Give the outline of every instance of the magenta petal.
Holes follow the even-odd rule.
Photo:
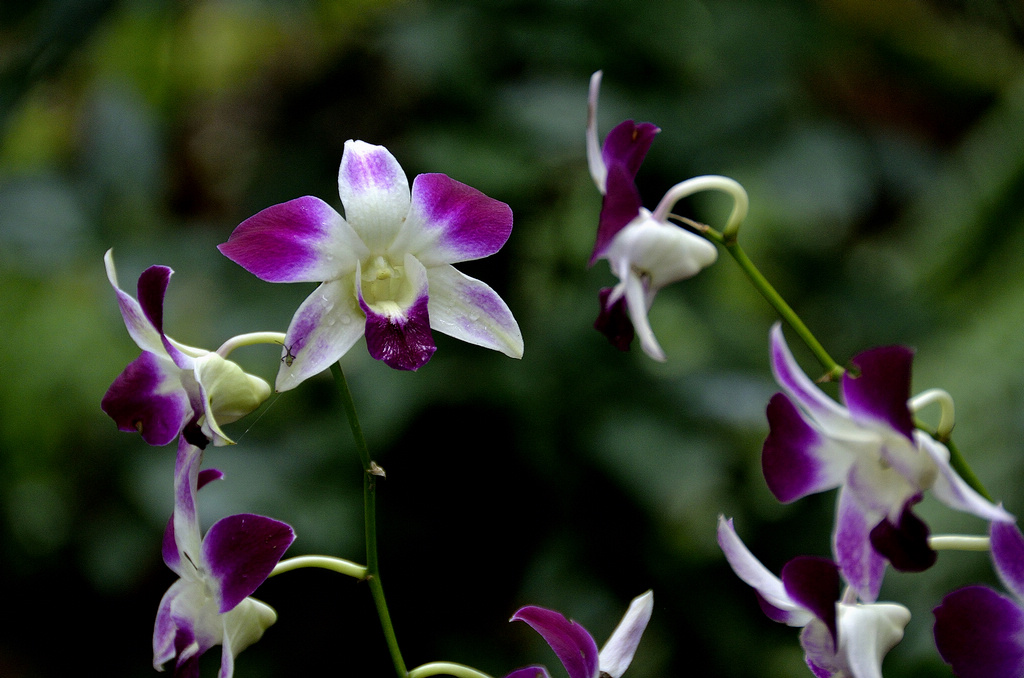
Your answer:
[[[870,531],[870,541],[873,548],[888,560],[896,570],[907,572],[921,572],[933,566],[937,559],[937,553],[928,546],[929,529],[926,524],[912,512],[911,506],[921,500],[921,495],[917,495],[904,506],[897,524],[892,523],[887,516]]]
[[[1021,600],[1024,600],[1024,536],[1015,523],[993,521],[990,526],[991,549],[992,557],[997,573],[1004,585]]]
[[[613,288],[602,288],[599,293],[599,300],[601,309],[597,318],[594,323],[594,327],[606,337],[613,346],[621,351],[628,351],[631,343],[635,336],[635,330],[628,313],[625,295],[609,305],[608,300]]]
[[[292,528],[285,523],[266,517],[249,514],[240,514],[223,518],[212,525],[202,542],[203,559],[209,569],[209,574],[220,583],[221,591],[219,613],[227,613],[255,591],[266,579],[295,538]]]
[[[608,167],[606,182],[607,191],[603,197],[595,243],[589,263],[592,264],[604,255],[615,235],[638,216],[642,203],[640,195],[633,178],[621,165],[613,165]]]
[[[955,674],[961,678],[1018,678],[1024,674],[1024,611],[1011,599],[983,586],[968,586],[948,594],[934,611],[935,619],[934,633],[936,645],[942,658],[951,665]]]
[[[528,606],[520,609],[512,616],[511,621],[524,621],[540,634],[551,647],[564,666],[570,678],[597,678],[599,671],[599,658],[598,649],[592,636],[580,625],[567,619],[558,612],[535,606]]]
[[[631,120],[627,120],[613,128],[606,138],[602,150],[602,157],[607,170],[607,174],[597,236],[590,263],[601,257],[613,237],[639,213],[642,202],[635,184],[635,177],[656,135],[661,130],[651,123],[636,124]]]
[[[122,431],[138,431],[149,445],[161,446],[171,442],[194,415],[187,392],[181,384],[179,371],[170,361],[144,351],[136,360],[129,364],[108,389],[101,402],[101,409],[110,416]]]
[[[914,426],[907,402],[910,396],[912,351],[900,345],[873,349],[862,353],[853,358],[852,363],[860,369],[859,377],[843,376],[841,387],[845,404],[855,418],[867,418],[885,423],[911,440]]]
[[[140,306],[148,319],[159,333],[163,334],[163,304],[168,284],[173,271],[165,266],[150,266],[140,276],[138,282],[137,293]]]
[[[627,120],[614,127],[605,138],[602,149],[602,156],[606,166],[617,165],[623,167],[631,177],[635,177],[660,128],[651,123],[643,123],[637,124],[631,120]]]
[[[332,247],[355,237],[341,215],[324,201],[312,196],[306,196],[266,208],[243,222],[233,231],[227,242],[217,246],[221,253],[261,279],[271,282],[319,282],[337,277],[339,268],[354,265],[354,261],[336,260],[336,257],[357,256],[357,252],[346,252],[346,247]]]
[[[361,298],[359,303],[366,315],[365,334],[369,355],[395,369],[414,371],[426,364],[436,350],[430,329],[428,310],[428,298],[421,295],[409,309],[405,310],[404,317],[391,317],[374,312]]]
[[[822,435],[807,423],[797,408],[785,394],[777,393],[771,399],[766,410],[770,431],[762,450],[762,470],[769,488],[780,502],[788,503],[810,494],[834,487],[836,483],[830,481],[824,465],[811,451],[823,443]]]
[[[393,251],[406,251],[412,253],[427,267],[477,259],[495,254],[505,243],[511,234],[513,219],[511,208],[507,204],[489,197],[476,189],[441,174],[419,174],[413,182],[410,212],[403,229],[390,247]]]
[[[840,575],[836,564],[825,558],[806,556],[799,556],[789,561],[782,569],[781,578],[786,591],[795,602],[812,613],[825,624],[832,636],[833,640],[837,645],[836,604],[839,598],[841,585]]]

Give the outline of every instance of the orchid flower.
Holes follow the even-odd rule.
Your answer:
[[[838,568],[832,561],[822,558],[803,556],[790,561],[783,567],[781,579],[772,574],[747,548],[735,531],[732,520],[720,515],[718,527],[718,542],[729,564],[740,579],[755,589],[762,609],[771,620],[802,628],[799,641],[805,652],[806,663],[817,678],[881,678],[881,664],[885,654],[900,641],[911,614],[903,605],[887,603],[858,603],[850,590],[839,600],[841,580]]]
[[[581,626],[555,611],[535,606],[527,606],[519,609],[509,621],[524,621],[540,634],[549,644],[564,666],[570,678],[597,678],[601,677],[620,678],[630,664],[653,610],[653,591],[648,591],[634,599],[617,627],[599,652],[593,637]],[[505,678],[547,678],[549,674],[543,666],[533,666],[514,671]]]
[[[144,271],[138,280],[138,301],[119,288],[111,249],[104,256],[107,277],[116,294],[121,313],[130,336],[143,352],[115,380],[102,400],[101,407],[116,423],[121,431],[138,431],[146,442],[152,445],[165,445],[182,433],[193,443],[204,447],[210,439],[217,445],[232,444],[219,426],[237,420],[256,409],[270,394],[270,385],[260,378],[246,373],[236,364],[217,353],[184,345],[166,336],[163,331],[163,305],[165,293],[173,270],[164,266],[152,266]]]
[[[190,444],[182,437],[179,442],[175,473],[175,508],[164,537],[163,556],[166,563],[180,578],[166,592],[159,605],[153,636],[154,667],[161,671],[166,662],[175,659],[174,678],[199,678],[198,657],[215,645],[223,645],[219,678],[231,678],[236,655],[261,637],[264,631],[277,620],[272,608],[250,596],[266,579],[294,539],[293,530],[284,523],[265,517],[248,514],[233,515],[216,521],[202,538],[195,502],[196,491],[208,482],[223,477],[214,469],[200,471],[202,450]]]
[[[623,122],[613,128],[599,148],[597,126],[597,104],[602,73],[598,70],[591,78],[586,132],[588,165],[593,180],[603,197],[596,240],[589,264],[607,258],[613,273],[619,280],[618,285],[600,292],[601,311],[595,325],[618,349],[627,350],[635,332],[639,337],[642,350],[655,360],[664,361],[665,355],[650,326],[647,315],[657,292],[670,283],[694,276],[717,259],[717,250],[711,242],[667,221],[669,210],[680,199],[697,191],[716,188],[731,192],[742,191],[738,184],[723,177],[701,177],[673,186],[653,213],[643,208],[635,178],[659,128],[650,123]],[[743,212],[746,198],[743,192]]]
[[[771,358],[773,373],[784,392],[773,396],[767,408],[770,432],[763,446],[762,467],[769,488],[780,501],[787,503],[810,494],[840,487],[833,547],[843,575],[863,600],[872,601],[877,597],[887,559],[899,571],[921,571],[934,563],[936,554],[927,544],[928,528],[911,510],[929,489],[942,504],[989,520],[1012,521],[1012,516],[971,489],[950,465],[947,447],[915,427],[909,402],[912,350],[898,346],[882,347],[863,352],[851,360],[859,375],[844,374],[840,387],[843,405],[824,394],[800,369],[787,346],[779,323],[771,329]]]
[[[990,524],[991,555],[997,575],[1013,596],[1005,596],[986,586],[977,585],[965,587],[948,594],[934,610],[935,619],[934,634],[937,647],[942,658],[951,665],[955,674],[961,678],[1020,678],[1024,673],[1024,537],[1016,524],[996,521]]]
[[[346,141],[338,181],[345,217],[319,198],[307,196],[269,207],[240,224],[219,248],[223,254],[263,280],[274,282],[322,282],[297,310],[287,331],[282,363],[275,386],[278,391],[288,390],[340,359],[363,334],[371,356],[396,369],[415,370],[424,365],[436,350],[431,329],[518,358],[524,353],[520,329],[506,304],[489,286],[456,270],[451,264],[486,257],[498,251],[509,237],[513,223],[510,207],[442,174],[417,175],[411,190],[402,168],[386,148],[352,140]]]

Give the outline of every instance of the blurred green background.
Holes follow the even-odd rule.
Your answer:
[[[375,459],[388,471],[378,497],[383,575],[408,665],[443,659],[468,663],[497,676],[531,662],[565,675],[550,651],[527,626],[505,621],[523,603],[554,607],[581,622],[603,643],[631,597],[653,587],[657,609],[628,676],[807,676],[795,631],[768,621],[749,590],[726,567],[713,538],[717,514],[734,515],[740,535],[773,571],[798,553],[828,555],[833,493],[780,506],[758,472],[766,403],[774,388],[767,366],[767,332],[775,317],[729,259],[661,293],[650,316],[670,361],[657,365],[638,350],[619,354],[592,328],[598,288],[612,283],[605,263],[586,269],[600,202],[586,169],[583,140],[588,77],[604,68],[600,132],[627,117],[656,122],[662,129],[638,179],[650,208],[670,185],[697,174],[725,173],[746,185],[753,207],[740,237],[753,257],[840,362],[873,345],[904,342],[917,348],[914,391],[943,386],[958,402],[957,441],[993,494],[1018,514],[1024,512],[1024,274],[1024,7],[1009,0],[523,0],[459,1],[59,0],[0,4],[0,355],[0,576],[3,582],[0,677],[33,678],[95,669],[108,676],[152,676],[150,642],[155,605],[174,577],[159,558],[159,540],[170,509],[173,453],[117,431],[98,405],[109,383],[138,352],[125,331],[100,259],[112,246],[125,289],[152,263],[174,267],[165,327],[179,341],[211,348],[239,332],[283,329],[312,286],[263,284],[222,257],[215,248],[242,219],[271,204],[311,193],[338,207],[336,172],[346,138],[387,145],[410,175],[441,171],[511,205],[517,220],[511,239],[496,257],[459,266],[498,289],[521,323],[527,349],[521,362],[438,335],[436,356],[418,374],[397,373],[368,358],[362,341],[343,360]],[[296,526],[295,554],[326,552],[362,561],[359,466],[330,379],[326,374],[278,397],[228,430],[241,444],[206,454],[228,477],[203,493],[203,521],[238,512],[265,513]],[[236,676],[393,675],[366,589],[329,572],[300,571],[268,582],[258,593],[281,614],[277,625],[238,659]],[[888,575],[882,597],[907,603],[914,615],[906,638],[885,662],[885,676],[950,676],[931,644],[931,608],[955,585],[994,580],[985,555],[943,553],[933,571],[913,576]],[[935,530],[981,532],[985,525],[926,501],[920,510]],[[273,382],[279,354],[269,346],[234,353],[243,366]],[[720,227],[729,203],[712,195],[676,209]],[[219,650],[212,651],[203,675],[214,675]],[[808,372],[818,368],[793,340]]]

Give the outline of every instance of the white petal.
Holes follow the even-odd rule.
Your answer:
[[[245,599],[237,606],[222,616],[223,632],[221,669],[218,678],[231,678],[233,671],[235,657],[246,648],[260,639],[266,629],[276,622],[277,616],[273,608],[258,600],[250,597]]]
[[[339,192],[344,207],[346,220],[372,253],[383,253],[394,239],[409,211],[411,195],[407,177],[398,162],[385,147],[372,145],[361,141],[347,140],[345,145],[339,173]]]
[[[597,126],[597,118],[598,98],[602,75],[602,71],[597,71],[592,75],[589,86],[588,109],[586,136],[587,157],[589,170],[595,184],[603,196],[606,192],[607,169],[604,162],[599,140]]]
[[[640,215],[617,233],[609,244],[605,255],[612,263],[613,270],[621,270],[623,264],[614,262],[628,262],[630,269],[638,271],[639,275],[649,278],[649,287],[653,293],[669,283],[694,276],[701,270],[717,260],[717,249],[711,242],[680,227],[656,221],[646,209],[641,209]]]
[[[718,542],[729,564],[740,579],[752,587],[771,605],[781,610],[791,613],[790,618],[785,622],[790,626],[804,626],[813,618],[812,614],[794,602],[786,591],[781,580],[770,572],[749,550],[738,536],[732,524],[732,520],[720,515],[718,527]]]
[[[649,590],[634,599],[620,622],[599,653],[599,665],[601,672],[606,673],[613,678],[620,678],[631,662],[642,635],[650,619],[653,609],[653,592]]]
[[[849,605],[840,603],[838,607],[838,631],[841,659],[849,668],[852,678],[882,678],[881,664],[886,653],[899,643],[903,636],[905,628],[911,617],[910,611],[902,605],[888,603]]]
[[[466,342],[499,351],[511,357],[521,358],[525,349],[520,328],[505,302],[485,283],[465,275],[448,264],[427,269],[429,288],[428,310],[431,328]]]

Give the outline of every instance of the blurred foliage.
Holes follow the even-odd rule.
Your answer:
[[[769,622],[720,556],[713,538],[716,514],[734,515],[739,533],[772,570],[799,553],[827,554],[833,496],[817,496],[782,507],[766,492],[758,462],[771,383],[765,346],[773,314],[728,260],[658,296],[651,319],[670,360],[661,366],[638,352],[617,353],[590,327],[608,267],[586,268],[600,202],[585,165],[583,137],[588,76],[604,68],[601,130],[627,117],[653,121],[663,128],[638,178],[649,206],[672,184],[699,173],[727,173],[747,186],[753,206],[741,236],[750,254],[840,361],[872,345],[899,342],[918,348],[914,390],[943,386],[958,403],[957,441],[994,495],[1020,514],[1024,443],[1024,275],[1024,19],[1019,4],[1001,0],[651,0],[639,4],[608,0],[57,0],[0,5],[0,372],[12,387],[0,392],[0,559],[9,629],[0,641],[0,675],[9,678],[64,676],[89,660],[111,676],[151,676],[149,642],[156,603],[174,577],[160,561],[159,539],[170,508],[173,453],[117,431],[98,406],[106,387],[137,352],[124,330],[100,258],[113,246],[125,289],[151,263],[174,267],[165,325],[176,339],[211,348],[238,332],[284,329],[308,287],[263,284],[221,257],[215,248],[242,219],[271,204],[309,193],[338,205],[335,176],[346,138],[388,145],[408,173],[444,172],[512,205],[517,220],[512,239],[498,256],[459,267],[499,290],[523,326],[527,352],[520,362],[439,336],[437,355],[417,374],[396,373],[369,359],[360,343],[343,359],[374,455],[388,473],[379,498],[383,575],[409,665],[440,659],[465,662],[498,676],[529,662],[558,663],[535,633],[505,621],[520,604],[560,608],[604,640],[632,595],[655,588],[655,616],[629,675],[807,676],[794,631]],[[242,511],[265,513],[296,525],[295,554],[325,552],[362,560],[359,468],[328,376],[281,395],[230,429],[240,445],[207,453],[229,479],[203,498],[204,521]],[[249,678],[335,671],[385,677],[391,670],[365,588],[329,573],[298,572],[266,583],[259,595],[279,609],[280,622],[238,660],[238,675]],[[956,584],[993,580],[987,560],[978,554],[943,554],[934,570],[915,576],[889,575],[883,596],[905,602],[915,614],[906,639],[885,662],[887,677],[950,676],[931,645],[931,608]],[[922,511],[936,530],[980,531],[983,525],[925,502]],[[676,210],[718,225],[728,208],[719,196],[699,196]],[[278,353],[265,346],[236,354],[245,367],[273,381]]]

